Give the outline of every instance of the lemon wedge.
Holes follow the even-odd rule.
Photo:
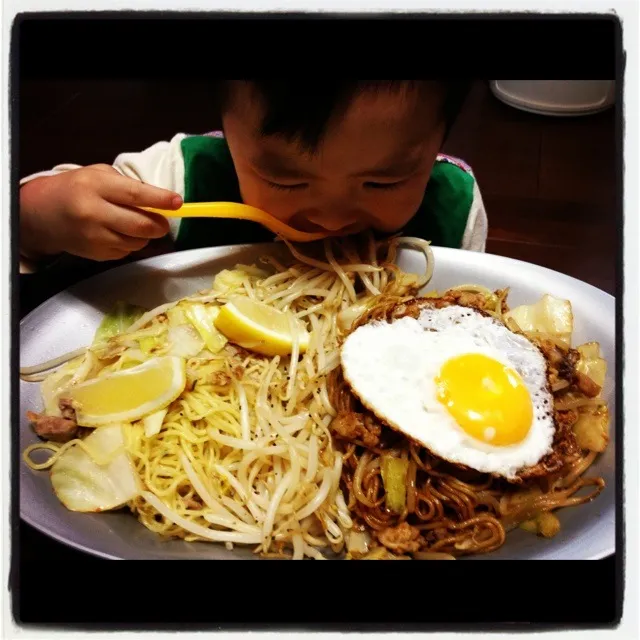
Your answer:
[[[304,353],[308,347],[309,341],[309,334],[303,324],[290,313],[279,310],[249,298],[236,296],[232,298],[221,309],[214,322],[216,328],[231,341],[246,349],[268,356],[287,355],[292,353],[295,340],[297,339],[300,353]]]
[[[182,393],[186,385],[185,359],[173,356],[154,358],[140,365],[103,376],[75,386],[69,389],[68,394],[76,410],[76,420],[79,425],[91,427],[119,422],[132,422],[165,408]]]

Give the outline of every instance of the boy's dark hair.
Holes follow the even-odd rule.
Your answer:
[[[260,132],[264,136],[277,135],[289,141],[295,141],[310,152],[316,150],[322,140],[331,117],[342,112],[356,96],[366,91],[401,89],[405,87],[428,91],[435,81],[405,80],[373,81],[364,80],[250,80],[250,86],[255,90],[265,106],[265,113]],[[442,114],[445,124],[445,138],[456,119],[471,86],[470,81],[437,81],[444,91]],[[220,115],[228,107],[231,97],[233,81],[221,81],[216,85],[216,102]]]

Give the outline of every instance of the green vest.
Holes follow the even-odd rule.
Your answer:
[[[418,210],[402,231],[403,235],[423,238],[438,246],[457,248],[461,246],[473,198],[474,179],[472,174],[440,155],[435,164],[422,202]],[[184,139],[181,144],[184,166],[184,202],[242,202],[237,175],[228,146],[224,138],[207,136],[192,136]],[[260,225],[249,221],[227,219],[183,218],[175,242],[177,250],[182,250],[214,246],[265,242],[272,241],[275,235]]]

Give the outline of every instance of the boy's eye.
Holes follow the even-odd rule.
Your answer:
[[[264,181],[271,187],[275,189],[283,190],[288,191],[293,191],[305,188],[308,185],[305,183],[300,183],[291,185],[287,185],[266,180]]]
[[[385,189],[387,190],[397,188],[404,184],[405,180],[402,180],[390,183],[369,182],[365,182],[364,185],[366,188],[379,189]]]

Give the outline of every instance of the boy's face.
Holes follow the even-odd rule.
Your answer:
[[[341,118],[330,124],[318,150],[311,154],[302,150],[296,142],[288,142],[277,136],[264,137],[260,133],[263,111],[248,85],[241,83],[234,93],[232,104],[223,117],[224,130],[238,175],[243,201],[267,212],[296,228],[308,231],[326,230],[345,234],[356,233],[370,227],[383,232],[395,232],[404,226],[416,212],[422,200],[435,159],[443,140],[445,126],[441,116],[442,93],[436,87],[430,95],[414,90],[371,92],[357,96]]]

